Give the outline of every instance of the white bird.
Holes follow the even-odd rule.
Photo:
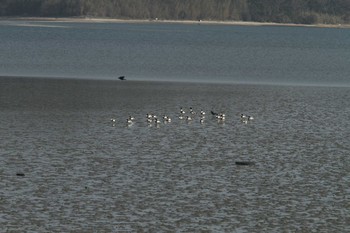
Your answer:
[[[164,122],[168,122],[167,123],[171,122],[171,118],[166,115],[164,115],[163,118]]]
[[[224,121],[226,116],[224,113],[219,113],[221,114],[216,115],[216,117],[219,121],[220,120]]]
[[[185,112],[181,106],[180,111],[180,113],[183,114],[185,114]]]
[[[242,113],[240,117],[242,122],[243,123],[248,124],[248,121],[254,120],[255,119],[251,116],[243,114]]]
[[[160,120],[159,120],[156,118],[154,118],[154,123],[158,124],[161,123]]]
[[[190,107],[190,112],[193,116],[194,115],[197,113],[192,109],[194,108]]]
[[[255,119],[251,116],[243,114],[242,113],[240,117],[242,121],[248,120],[252,120]]]

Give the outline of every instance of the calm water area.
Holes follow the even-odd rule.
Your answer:
[[[0,232],[261,232],[350,232],[350,90],[350,30],[341,29],[294,27],[262,27],[210,25],[94,23],[69,23],[7,20],[0,23]],[[147,113],[157,115],[160,122],[147,121]],[[241,113],[253,116],[253,120],[242,122]],[[218,119],[212,112],[226,114],[226,119]],[[126,75],[127,81],[116,80],[119,75]],[[171,122],[163,121],[163,114],[172,118]],[[236,165],[247,160],[251,165]],[[205,119],[200,113],[201,109],[206,112]],[[129,116],[136,118],[128,123]]]
[[[350,53],[350,30],[339,28],[322,28],[265,26],[257,27],[220,25],[147,24],[99,23],[79,23],[20,21],[0,21],[0,75],[46,77],[56,77],[106,79],[114,79],[120,75],[124,75],[133,80],[149,80],[162,81],[166,80],[181,81],[288,84],[337,85],[350,85],[349,75]]]

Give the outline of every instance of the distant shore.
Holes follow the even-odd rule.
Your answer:
[[[9,20],[26,21],[59,22],[67,22],[92,23],[158,23],[181,24],[192,24],[215,25],[226,25],[249,26],[280,26],[303,27],[313,27],[336,28],[350,28],[350,24],[301,24],[285,23],[263,22],[241,21],[229,21],[207,20],[174,20],[152,19],[125,19],[105,18],[83,17],[64,17],[60,18],[48,17],[0,17],[0,21]]]

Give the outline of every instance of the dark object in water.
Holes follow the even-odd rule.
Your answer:
[[[249,161],[236,161],[235,163],[236,165],[247,166],[253,165],[256,163]]]
[[[216,113],[212,111],[211,110],[211,114],[217,116],[219,114],[217,113]]]
[[[16,173],[16,176],[25,176],[25,174],[23,173]]]
[[[119,80],[125,80],[125,76],[121,76],[120,75]]]

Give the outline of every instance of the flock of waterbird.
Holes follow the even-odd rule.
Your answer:
[[[206,119],[206,112],[202,110],[201,109],[198,113],[191,107],[190,107],[188,112],[186,112],[184,108],[181,107],[177,117],[179,120],[184,121],[189,123],[195,121],[199,121],[200,124],[204,124]],[[154,125],[157,126],[162,123],[167,124],[172,122],[172,118],[170,116],[163,114],[165,115],[160,116],[160,117],[153,113],[147,113],[145,118],[145,122],[150,126]],[[210,111],[212,118],[216,119],[218,123],[224,123],[226,119],[226,114],[222,112],[218,113],[214,112],[215,111]],[[247,124],[254,119],[253,117],[245,114],[241,114],[240,117],[240,121],[245,124]],[[133,125],[136,122],[134,117],[130,115],[126,120],[126,125],[129,126]],[[114,125],[117,121],[116,118],[111,118],[110,120]]]

